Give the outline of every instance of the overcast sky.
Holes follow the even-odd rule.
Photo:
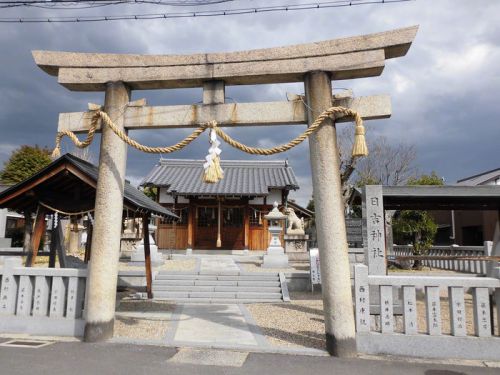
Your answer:
[[[125,21],[94,23],[46,24],[0,24],[0,128],[0,166],[14,149],[23,144],[36,144],[52,148],[57,128],[58,112],[85,111],[87,102],[103,103],[103,94],[71,92],[57,84],[55,77],[49,76],[35,65],[31,56],[31,50],[160,54],[172,54],[242,50],[311,42],[389,30],[419,24],[420,28],[415,41],[406,57],[388,61],[382,76],[350,81],[335,81],[334,87],[352,89],[356,96],[386,93],[392,96],[393,116],[386,120],[372,121],[367,140],[378,134],[386,135],[391,141],[414,144],[418,154],[417,165],[422,172],[435,171],[450,184],[463,177],[500,167],[500,21],[500,1],[431,1],[419,0],[413,2],[379,5],[367,5],[330,9],[219,17],[142,21]],[[104,14],[108,15],[165,12],[172,8],[156,5],[128,5],[79,10],[2,9],[0,17]],[[238,102],[286,100],[286,92],[303,93],[303,84],[228,87],[225,95]],[[307,143],[273,159],[288,158],[298,178],[301,189],[291,195],[304,205],[312,194]],[[270,146],[289,140],[301,131],[301,127],[280,127],[279,130],[259,128],[232,131],[233,135],[248,144]],[[133,92],[133,99],[147,98],[149,105],[190,104],[201,101],[201,89]],[[158,156],[146,155],[129,148],[127,176],[132,182],[139,182],[158,160]],[[170,145],[186,135],[188,130],[130,132],[133,137],[148,145]],[[203,158],[208,148],[207,137],[203,137],[181,152],[162,156],[176,158]],[[217,6],[223,8],[292,3],[294,1],[246,1],[240,0]],[[248,156],[223,145],[222,159],[244,159]],[[97,148],[96,144],[92,148],[94,163],[98,160]],[[71,144],[65,139],[63,151],[72,151]]]

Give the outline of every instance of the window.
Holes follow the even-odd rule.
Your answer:
[[[238,228],[243,226],[244,212],[244,208],[234,207],[223,208],[223,224],[225,228],[229,227]]]
[[[218,211],[216,207],[198,207],[197,210],[197,226],[200,227],[217,227],[217,223],[218,221],[217,215]]]

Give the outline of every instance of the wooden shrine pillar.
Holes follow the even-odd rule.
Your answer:
[[[148,299],[152,299],[153,296],[152,291],[152,272],[151,263],[150,246],[149,231],[149,227],[150,214],[149,212],[143,215],[143,239],[144,243],[145,263],[146,283],[146,287]]]
[[[249,245],[250,227],[250,212],[248,203],[247,203],[244,209],[244,250],[249,250]]]
[[[221,200],[222,199],[218,198],[217,203],[218,203],[217,210],[217,234],[216,247],[221,249],[222,245],[221,233],[222,227],[222,209]]]
[[[104,126],[102,130],[98,175],[95,204],[95,221],[92,236],[91,258],[89,264],[89,275],[87,280],[86,303],[86,324],[84,334],[84,341],[93,342],[105,340],[113,336],[118,269],[123,208],[123,196],[125,177],[127,146],[113,131],[110,127]],[[124,130],[124,114],[126,107],[130,100],[130,89],[122,82],[107,82],[105,86],[105,110],[118,128]]]
[[[87,234],[87,241],[85,245],[85,249],[84,262],[87,263],[90,261],[91,253],[92,236],[93,226],[91,220],[88,221]]]
[[[49,250],[49,261],[48,268],[55,268],[56,260],[56,255],[58,244],[58,240],[64,242],[64,231],[60,229],[61,223],[55,213],[52,217],[52,221],[51,240]],[[63,234],[62,235],[62,239],[60,238],[59,233]]]
[[[32,267],[35,262],[43,235],[45,231],[46,227],[45,216],[47,211],[43,206],[39,206],[35,220],[34,227],[30,242],[28,253],[26,260],[25,267]]]
[[[49,268],[55,268],[56,260],[56,255],[59,262],[60,268],[66,268],[67,261],[66,260],[66,250],[64,244],[65,240],[64,231],[59,218],[53,215],[50,249],[49,260]]]
[[[191,203],[189,205],[188,214],[188,218],[187,239],[187,247],[186,254],[191,254],[194,246],[194,229],[195,221],[196,207]]]
[[[325,121],[322,127],[315,133],[309,137],[310,157],[312,174],[314,199],[316,211],[316,225],[319,249],[326,336],[326,349],[332,355],[342,357],[353,357],[357,354],[355,328],[348,253],[348,249],[340,175],[340,163],[334,122],[330,119]],[[320,114],[332,105],[332,97],[331,76],[325,72],[317,71],[307,73],[305,77],[305,90],[308,107],[308,122],[310,126]]]

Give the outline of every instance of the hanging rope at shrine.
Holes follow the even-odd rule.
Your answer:
[[[72,131],[66,130],[57,133],[55,147],[51,157],[56,158],[60,156],[61,139],[67,135],[78,148],[84,148],[90,145],[94,138],[99,119],[101,119],[103,124],[110,127],[117,136],[130,146],[147,153],[170,153],[181,150],[201,135],[206,129],[210,129],[210,142],[211,146],[204,165],[205,172],[203,178],[204,182],[215,183],[222,179],[224,175],[220,163],[220,143],[217,139],[217,135],[231,146],[249,154],[260,155],[271,155],[287,151],[298,145],[321,127],[325,120],[336,114],[353,117],[355,124],[355,135],[352,152],[352,157],[360,157],[369,155],[365,138],[365,130],[361,116],[356,111],[343,107],[331,107],[321,113],[311,125],[301,134],[287,143],[270,148],[260,148],[248,146],[232,138],[218,126],[217,122],[213,120],[201,125],[185,138],[174,145],[163,147],[152,147],[143,145],[132,139],[122,129],[118,128],[106,113],[98,109],[93,111],[90,127],[85,140],[80,141]]]
[[[93,209],[83,211],[75,212],[66,212],[55,208],[47,204],[40,201],[39,200],[39,205],[44,207],[56,213],[61,214],[67,216],[82,216],[85,214],[89,214],[95,210]]]

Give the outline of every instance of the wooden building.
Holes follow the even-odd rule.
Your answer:
[[[31,265],[36,257],[47,225],[47,219],[57,212],[59,219],[66,217],[76,224],[82,217],[93,214],[98,173],[97,167],[70,154],[65,154],[27,179],[0,192],[0,209],[10,209],[24,214],[26,222],[25,235],[30,241],[25,247],[28,252],[27,264]],[[143,193],[126,181],[124,187],[124,210],[123,217],[147,219],[152,215],[160,217],[167,217],[173,220],[178,218],[173,213],[149,198]],[[90,246],[91,236],[89,232],[87,244],[86,261],[90,256]],[[51,253],[54,259],[50,264],[55,264],[55,249],[51,248]],[[89,223],[88,232],[92,229],[93,224]]]
[[[286,205],[289,192],[299,188],[293,171],[286,161],[221,161],[224,172],[224,178],[216,184],[204,183],[202,179],[204,160],[168,160],[162,159],[151,171],[141,185],[157,188],[157,199],[159,203],[180,216],[178,221],[160,220],[158,225],[156,242],[160,249],[187,249],[266,250],[269,241],[266,221],[263,216],[268,213],[275,201],[280,205]]]
[[[482,246],[485,241],[493,241],[496,223],[497,223],[498,213],[493,210],[454,210],[450,211],[434,211],[432,214],[438,225],[438,230],[435,245],[445,245],[456,244],[462,246]],[[461,186],[500,186],[500,168],[491,170],[458,180],[456,185]]]

